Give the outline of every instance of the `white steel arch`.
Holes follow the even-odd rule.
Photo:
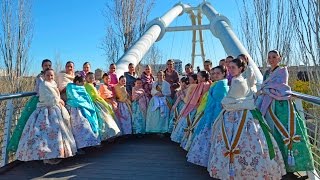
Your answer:
[[[116,63],[117,67],[117,75],[119,76],[124,74],[128,69],[128,64],[131,63],[138,64],[146,53],[155,42],[160,40],[164,35],[166,31],[173,31],[200,30],[204,30],[209,29],[215,37],[219,39],[228,55],[238,56],[240,54],[246,54],[249,58],[249,64],[253,69],[256,76],[258,82],[257,85],[261,84],[263,79],[262,75],[256,64],[254,62],[249,54],[242,44],[233,31],[231,27],[230,22],[226,17],[220,14],[213,8],[211,4],[207,2],[204,2],[197,7],[191,7],[188,5],[180,3],[177,4],[166,13],[162,17],[155,19],[149,23],[149,27],[146,31],[138,40]],[[209,21],[210,21],[210,25],[198,25],[175,27],[168,27],[173,20],[185,12],[189,13],[191,16],[194,15],[193,10],[197,10],[206,15]]]

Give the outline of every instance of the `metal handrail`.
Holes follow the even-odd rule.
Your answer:
[[[0,95],[0,101],[5,100],[17,98],[32,96],[37,94],[37,92],[22,92],[20,93],[10,94]]]
[[[320,98],[315,96],[305,94],[293,91],[290,93],[295,97],[296,97],[305,101],[316,105],[320,105]]]

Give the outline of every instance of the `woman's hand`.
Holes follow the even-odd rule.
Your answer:
[[[61,98],[59,102],[62,106],[65,106],[65,103]]]

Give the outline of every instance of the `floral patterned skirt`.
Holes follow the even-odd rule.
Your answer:
[[[112,116],[112,113],[114,112],[108,112],[111,111],[107,109],[102,103],[98,102],[94,102],[95,106],[97,110],[96,110],[98,118],[100,139],[103,141],[113,137],[117,136],[121,134],[121,132],[115,120]]]
[[[132,104],[132,124],[133,134],[143,134],[145,133],[146,121],[146,116],[141,109],[138,101],[134,101]]]
[[[71,118],[71,122],[72,132],[78,149],[86,147],[99,145],[100,143],[99,133],[94,133],[88,121],[82,114],[80,109],[78,108],[71,107],[69,110]]]
[[[126,103],[122,102],[118,102],[118,108],[116,112],[116,116],[118,120],[119,126],[119,127],[121,130],[122,135],[131,134],[132,134],[132,117],[131,112],[129,108],[130,108]]]
[[[187,117],[184,117],[180,118],[174,127],[174,128],[171,135],[171,140],[178,143],[184,143],[180,145],[182,145],[182,148],[185,143],[186,143],[187,140],[182,141],[185,135],[185,130],[188,126],[187,119]],[[196,109],[195,109],[188,115],[190,120],[191,122],[196,113]]]
[[[237,127],[241,120],[244,110],[240,110],[238,111],[228,111],[223,114],[221,113],[213,125],[210,152],[207,170],[209,171],[211,177],[221,179],[244,179],[248,180],[265,179],[281,179],[286,172],[284,162],[281,153],[277,144],[272,136],[270,137],[275,155],[275,157],[271,160],[266,137],[260,125],[259,120],[254,118],[250,111],[247,111],[247,113],[237,147],[236,147],[239,151],[233,153],[233,164],[231,161],[230,153],[228,153],[222,129],[222,122],[224,122],[226,137],[230,143],[238,131]]]
[[[207,167],[208,163],[209,153],[211,145],[211,141],[210,143],[212,133],[211,124],[207,124],[200,132],[200,133],[195,136],[192,143],[188,153],[187,156],[187,161],[201,166]]]
[[[63,106],[56,106],[50,107],[38,107],[31,115],[27,122],[22,134],[18,147],[16,155],[17,159],[22,161],[41,160],[59,158],[66,158],[75,155],[77,150],[75,141],[71,131],[68,126],[70,122],[70,117],[67,111]]]

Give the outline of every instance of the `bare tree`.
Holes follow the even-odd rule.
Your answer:
[[[155,45],[153,45],[149,50],[142,60],[143,64],[150,65],[152,67],[153,73],[154,74],[156,73],[163,68],[161,65],[163,59],[162,54],[159,48]]]
[[[265,67],[267,66],[266,62],[268,50],[277,49],[282,53],[283,59],[283,64],[289,64],[290,60],[289,55],[291,51],[291,43],[292,39],[293,31],[292,32],[293,23],[290,17],[291,12],[289,3],[287,1],[277,0],[242,0],[242,7],[239,8],[239,12],[241,21],[241,25],[242,39],[250,54],[257,63],[261,66]]]
[[[61,58],[61,54],[58,52],[56,52],[53,60],[53,67],[52,67],[56,73],[60,73],[59,72],[65,69],[64,64],[62,62]]]
[[[33,26],[31,14],[32,9],[32,5],[30,0],[2,0],[0,3],[1,24],[0,37],[0,57],[2,57],[8,79],[11,83],[11,86],[16,88],[12,88],[13,92],[19,89],[19,79],[26,71],[27,64],[29,60],[29,51],[32,39],[32,35]]]
[[[307,66],[309,77],[308,79],[312,80],[311,84],[311,90],[313,95],[319,95],[320,91],[317,85],[317,81],[318,83],[320,79],[319,65],[320,67],[320,2],[316,0],[307,0],[303,1],[297,0],[290,0],[291,9],[292,13],[292,21],[296,23],[294,23],[294,28],[296,36],[298,40],[298,47],[297,47],[299,55],[299,60]]]
[[[132,46],[134,42],[145,30],[148,17],[154,4],[155,0],[116,0],[112,1],[108,1],[106,5],[106,9],[104,13],[108,23],[107,29],[107,33],[102,45],[108,57],[113,57],[107,59],[107,62],[114,62],[115,58],[118,59],[119,54],[125,52]],[[111,37],[116,39],[107,39]],[[110,46],[112,49],[110,52]],[[114,48],[113,47],[118,47]]]
[[[105,53],[107,60],[107,66],[111,64],[112,63],[116,63],[116,62],[119,58],[120,49],[118,39],[115,35],[114,30],[110,27],[108,27],[107,30],[107,36],[105,36],[101,45],[101,48]]]

